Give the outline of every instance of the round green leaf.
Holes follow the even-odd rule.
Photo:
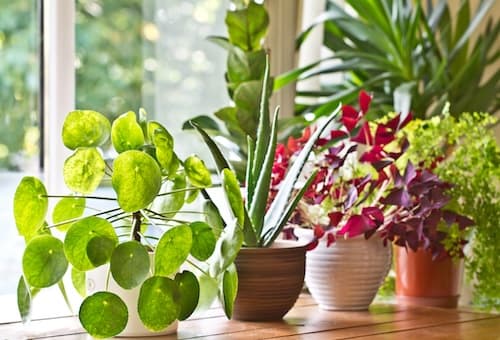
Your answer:
[[[191,229],[193,242],[191,250],[191,254],[197,259],[201,261],[207,260],[212,254],[215,248],[216,243],[216,239],[212,229],[209,225],[203,222],[199,221],[192,223],[189,225]]]
[[[113,241],[115,246],[118,242],[118,238],[112,225],[106,220],[95,216],[91,216],[83,219],[73,224],[67,232],[64,242],[64,251],[70,263],[77,269],[81,271],[86,271],[95,267],[89,258],[87,252],[88,243],[95,237],[101,236]]]
[[[193,203],[195,201],[199,194],[200,190],[196,189],[197,190],[189,190],[187,193],[185,200],[187,204]]]
[[[135,212],[148,206],[154,199],[158,193],[161,187],[162,178],[160,169],[156,161],[149,155],[143,152],[134,150],[130,150],[122,153],[115,159],[112,180],[112,185],[117,194],[120,207],[127,212]]]
[[[225,168],[223,171],[223,185],[224,191],[229,202],[230,207],[240,226],[243,226],[244,222],[244,205],[240,187],[238,181],[234,172],[229,169]]]
[[[161,166],[166,172],[170,174],[170,169],[174,162],[176,157],[174,151],[174,140],[170,133],[159,123],[151,120],[148,124],[148,128],[150,139],[156,147],[156,156]]]
[[[100,183],[105,173],[105,163],[99,151],[95,148],[79,148],[65,161],[63,171],[64,180],[69,189],[75,192],[86,194],[94,192]]]
[[[82,297],[86,297],[86,274],[84,271],[80,271],[73,267],[71,271],[71,278],[73,285],[76,290]]]
[[[190,227],[186,225],[179,225],[169,230],[163,235],[158,243],[155,253],[155,275],[162,276],[168,276],[176,272],[180,266],[187,258],[191,249],[192,243],[192,235]]]
[[[195,186],[200,187],[207,187],[211,186],[211,176],[210,172],[207,168],[202,160],[194,155],[187,158],[184,163],[185,172],[188,177],[189,181]]]
[[[16,224],[19,234],[28,239],[35,234],[38,229],[44,224],[44,222],[48,207],[47,193],[45,187],[41,181],[34,177],[24,177],[19,184],[14,195],[14,215]]]
[[[103,115],[95,111],[87,110],[77,110],[69,113],[66,117],[63,126],[62,138],[64,145],[70,149],[74,150],[80,147],[96,147],[105,143],[109,138],[111,126],[109,120]]]
[[[210,200],[205,200],[203,204],[203,211],[205,215],[205,219],[207,223],[212,229],[217,239],[222,232],[224,228],[223,220],[218,209],[214,203]]]
[[[198,306],[198,310],[201,311],[208,310],[206,309],[210,308],[214,301],[217,297],[218,289],[218,283],[213,277],[203,274],[199,278],[200,294]]]
[[[142,244],[136,241],[128,241],[117,246],[112,255],[110,263],[110,270],[115,281],[122,287],[126,289],[131,289],[141,284],[148,275],[150,268],[150,261],[148,252]]]
[[[184,205],[185,195],[185,191],[181,191],[170,194],[162,196],[157,198],[153,203],[152,210],[162,213],[165,217],[169,218],[173,218],[176,214],[182,207]],[[185,176],[181,175],[177,175],[172,181],[166,181],[162,186],[161,192],[168,192],[172,191],[186,188],[186,181]]]
[[[21,276],[18,282],[17,291],[17,302],[18,308],[21,318],[23,322],[28,322],[31,318],[31,308],[33,299],[39,291],[38,287],[30,289],[27,285],[25,280],[23,276]]]
[[[110,260],[111,256],[116,245],[116,240],[108,237],[109,236],[95,236],[88,241],[87,248],[87,254],[88,258],[92,264],[96,267],[106,263]]]
[[[168,278],[160,276],[153,276],[145,281],[141,287],[138,302],[138,314],[145,327],[153,331],[159,331],[164,329],[178,318],[180,310],[179,297],[179,292],[177,284],[172,280]]]
[[[145,141],[141,126],[137,122],[135,112],[130,111],[121,115],[113,122],[111,130],[111,138],[113,146],[118,153],[125,152],[123,151],[137,149],[144,145]]]
[[[233,262],[227,269],[224,273],[222,283],[222,288],[223,298],[222,300],[224,309],[226,316],[230,319],[232,316],[234,304],[236,297],[238,289],[238,277],[236,267]]]
[[[183,271],[182,273],[177,273],[175,277],[175,281],[178,285],[180,297],[180,310],[178,319],[183,320],[187,319],[194,311],[198,304],[200,291],[200,287],[197,279],[195,275],[191,272],[187,271]]]
[[[79,317],[81,324],[90,335],[97,338],[107,338],[117,335],[125,329],[128,321],[128,311],[126,305],[119,296],[109,292],[98,292],[84,299],[80,307]]]
[[[50,287],[62,279],[67,269],[68,265],[63,248],[63,243],[58,239],[50,235],[43,235],[34,238],[29,242],[24,252],[22,261],[23,271],[26,280],[30,286],[38,288]]]
[[[52,215],[52,219],[55,224],[81,217],[84,213],[86,201],[84,197],[65,197],[58,202],[54,208]],[[71,226],[72,222],[57,226],[57,228],[62,231],[65,231]]]

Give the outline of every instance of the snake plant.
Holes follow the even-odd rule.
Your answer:
[[[315,172],[297,192],[295,188],[301,172],[316,141],[328,125],[337,117],[340,110],[340,106],[329,115],[317,128],[298,155],[289,169],[280,189],[268,207],[271,179],[277,141],[277,127],[279,108],[276,109],[271,123],[269,108],[269,92],[262,90],[260,98],[258,127],[255,141],[247,135],[247,144],[249,152],[247,163],[245,185],[245,195],[243,199],[238,181],[230,170],[230,166],[215,142],[204,129],[195,122],[191,123],[201,135],[211,152],[223,180],[223,187],[229,202],[230,209],[238,223],[243,228],[244,245],[248,247],[269,247],[279,235],[297,204],[315,176]],[[270,81],[268,59],[266,63],[262,88],[266,89]]]

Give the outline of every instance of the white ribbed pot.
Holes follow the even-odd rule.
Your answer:
[[[326,246],[326,237],[320,240],[318,246],[306,254],[306,265],[305,282],[312,296],[321,308],[327,310],[366,310],[373,300],[379,288],[391,268],[392,247],[384,247],[382,240],[377,235],[373,235],[368,241],[362,236],[346,239],[339,237],[330,247]],[[311,229],[296,228],[296,235],[300,238],[312,239],[313,233]]]

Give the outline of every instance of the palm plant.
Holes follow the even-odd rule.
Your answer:
[[[344,72],[345,76],[341,81],[324,85],[320,91],[298,92],[298,96],[321,98],[320,104],[310,106],[298,103],[297,111],[315,112],[316,117],[326,114],[340,102],[347,103],[354,102],[361,88],[373,93],[376,99],[373,105],[377,112],[387,112],[395,107],[397,111],[412,110],[417,118],[423,118],[439,114],[447,101],[451,103],[454,112],[481,111],[494,113],[499,109],[500,70],[496,70],[485,80],[485,69],[497,61],[500,54],[495,44],[500,28],[500,21],[489,18],[485,30],[473,42],[472,37],[494,3],[494,0],[482,0],[475,13],[471,13],[470,0],[461,0],[456,17],[452,19],[449,1],[441,0],[434,5],[429,0],[425,9],[421,1],[403,0],[369,0],[363,1],[345,0],[353,11],[347,12],[332,0],[328,1],[328,10],[298,37],[297,43],[299,47],[314,27],[324,23],[324,46],[333,52],[333,56],[278,77],[275,82],[275,90],[294,80]],[[321,61],[334,60],[333,66],[322,66]]]

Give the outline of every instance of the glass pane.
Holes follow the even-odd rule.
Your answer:
[[[0,301],[1,311],[5,310],[3,295],[15,293],[18,280],[21,274],[21,258],[23,246],[23,239],[18,236],[13,217],[12,201],[16,187],[22,176],[27,174],[34,175],[39,175],[39,143],[40,139],[39,102],[39,22],[37,1],[29,0],[12,1],[8,0],[0,0],[0,145],[0,217],[2,233],[0,240]]]

